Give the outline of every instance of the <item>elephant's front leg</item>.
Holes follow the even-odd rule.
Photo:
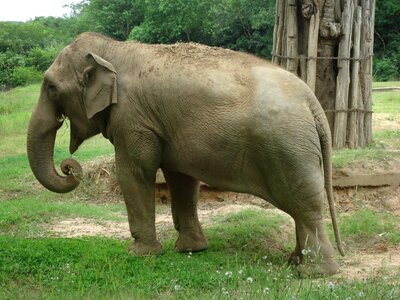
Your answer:
[[[163,170],[171,195],[171,202],[174,225],[179,234],[178,238],[175,244],[175,251],[182,252],[207,250],[208,243],[204,235],[198,218],[197,209],[197,204],[199,193],[199,181],[185,174]]]
[[[116,164],[117,176],[120,187],[123,194],[127,210],[129,224],[131,235],[134,239],[129,248],[129,252],[134,255],[153,255],[162,253],[162,246],[156,237],[155,220],[155,176],[157,168],[139,165],[138,161],[132,161],[124,154],[119,154],[117,150],[116,155]]]

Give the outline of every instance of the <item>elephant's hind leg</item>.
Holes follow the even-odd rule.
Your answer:
[[[199,193],[199,181],[185,174],[163,170],[166,180],[170,190],[171,198],[171,203],[174,225],[179,234],[178,238],[175,244],[175,251],[179,252],[198,251],[207,249],[208,243],[203,233],[197,214],[197,204]]]
[[[296,233],[296,247],[290,258],[290,262],[297,264],[303,264],[298,268],[305,273],[312,274],[316,273],[321,274],[333,274],[337,272],[339,267],[334,257],[334,250],[328,237],[323,219],[322,208],[323,210],[322,204],[324,197],[322,192],[319,194],[309,198],[298,205],[298,209],[290,210],[290,215],[295,219]]]

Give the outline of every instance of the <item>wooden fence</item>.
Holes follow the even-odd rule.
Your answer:
[[[276,15],[274,32],[273,63],[280,65],[304,80],[315,93],[321,104],[327,116],[331,129],[334,148],[350,147],[351,148],[364,147],[372,142],[372,104],[371,95],[374,24],[375,8],[375,0],[276,0]]]

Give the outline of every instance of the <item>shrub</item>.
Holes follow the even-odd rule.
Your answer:
[[[375,57],[374,60],[374,67],[373,65],[374,73],[374,80],[377,81],[394,81],[399,79],[400,77],[400,61],[395,57]]]
[[[29,65],[33,66],[38,70],[42,72],[43,72],[48,69],[48,68],[52,63],[58,54],[62,49],[62,45],[58,46],[52,46],[44,48],[36,47],[29,51],[27,59]]]
[[[13,72],[11,80],[11,84],[14,86],[18,86],[25,85],[37,82],[41,80],[43,75],[33,67],[19,66],[21,67],[16,67]]]

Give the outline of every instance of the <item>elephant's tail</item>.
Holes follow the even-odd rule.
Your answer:
[[[310,104],[310,108],[314,116],[316,126],[320,141],[323,161],[324,177],[325,187],[327,194],[329,208],[335,237],[338,249],[341,255],[345,257],[345,252],[343,248],[339,231],[336,215],[332,183],[332,162],[331,157],[332,153],[331,142],[331,134],[330,129],[323,110],[319,104],[317,99],[313,95],[313,99]]]

